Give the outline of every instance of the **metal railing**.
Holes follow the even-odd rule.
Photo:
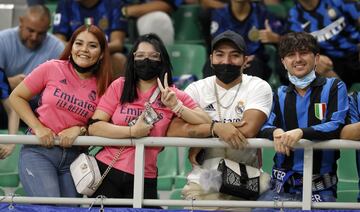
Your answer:
[[[313,142],[303,139],[297,144],[295,148],[304,148],[303,196],[302,202],[289,201],[283,202],[277,201],[273,202],[269,201],[238,201],[220,200],[216,201],[210,200],[165,200],[143,199],[144,189],[144,152],[145,146],[205,147],[229,147],[223,142],[215,138],[198,139],[194,138],[162,137],[149,137],[138,139],[111,139],[93,136],[79,136],[73,145],[124,146],[136,146],[135,157],[134,192],[133,199],[123,199],[107,198],[102,200],[94,198],[63,198],[39,197],[0,196],[0,202],[17,203],[50,204],[82,204],[127,205],[132,204],[134,208],[140,208],[144,205],[151,206],[178,206],[199,207],[203,206],[240,207],[275,208],[302,208],[302,210],[309,210],[313,208],[320,208],[318,209],[331,208],[360,209],[360,203],[326,202],[312,202],[312,185],[313,149],[360,149],[360,142],[339,139],[320,142]],[[40,144],[34,135],[0,135],[0,143],[29,144]],[[273,148],[273,142],[266,139],[260,139],[254,138],[248,139],[249,143],[248,148]],[[54,143],[58,145],[58,139]]]

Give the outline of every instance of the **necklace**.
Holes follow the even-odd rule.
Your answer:
[[[237,96],[240,89],[241,83],[239,83],[237,90],[234,96],[229,105],[225,106],[220,103],[219,97],[216,84],[216,81],[214,81],[214,86],[215,94],[216,98],[217,108],[219,119],[220,122],[224,122],[222,120],[221,112],[221,108],[228,109],[234,102]],[[223,98],[225,95],[222,97]]]

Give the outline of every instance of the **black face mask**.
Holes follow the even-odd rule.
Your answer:
[[[160,73],[162,68],[161,67],[161,61],[159,61],[151,60],[147,58],[143,60],[135,60],[134,65],[135,73],[140,79],[145,80],[145,81],[150,80],[158,76],[159,76]]]
[[[228,84],[232,82],[237,79],[240,75],[241,73],[240,68],[241,70],[241,66],[229,64],[215,64],[217,65],[213,65],[213,67],[216,77],[222,82],[226,84]]]
[[[73,59],[71,55],[70,58],[70,62],[76,70],[77,71],[80,73],[96,73],[96,72],[99,68],[100,67],[100,63],[99,61],[96,63],[88,67],[84,68],[77,65]]]

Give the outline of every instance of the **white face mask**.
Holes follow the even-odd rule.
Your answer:
[[[295,87],[302,89],[303,89],[310,85],[312,81],[316,78],[315,70],[313,69],[312,71],[303,77],[301,78],[295,77],[297,76],[291,75],[288,71],[288,77],[290,82],[295,85]]]

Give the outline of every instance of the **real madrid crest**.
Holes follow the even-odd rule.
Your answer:
[[[253,26],[248,33],[248,37],[250,41],[257,42],[259,39],[259,30],[254,26]]]
[[[98,25],[99,25],[100,28],[104,31],[108,28],[109,24],[108,20],[106,16],[103,16],[99,21]]]
[[[236,106],[235,109],[236,114],[238,114],[241,119],[243,114],[243,113],[245,109],[245,106],[244,101],[240,100]]]
[[[331,8],[328,8],[327,11],[328,14],[331,19],[337,18],[336,17],[337,15],[335,9]]]

